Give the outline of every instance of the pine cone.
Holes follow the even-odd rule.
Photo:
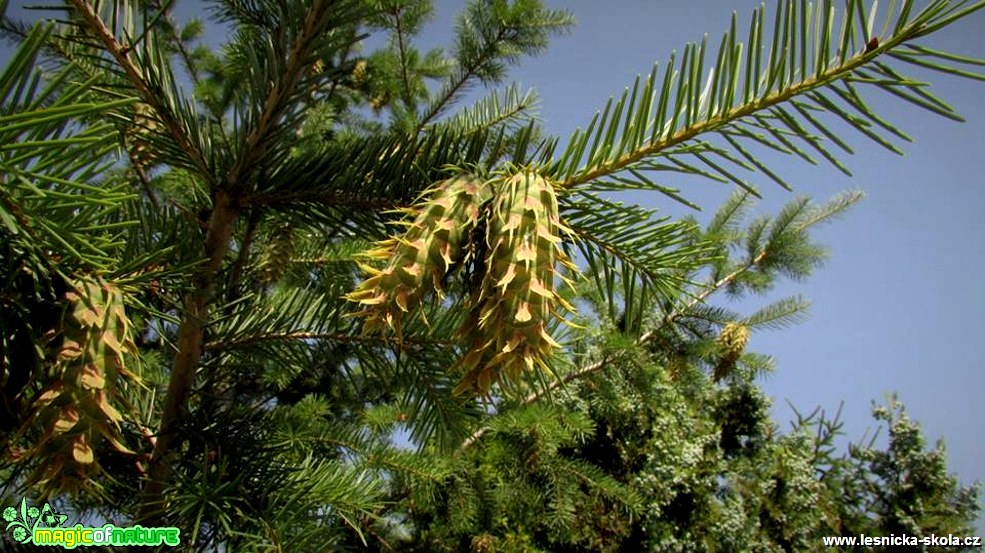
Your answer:
[[[463,261],[464,253],[463,247],[471,228],[475,226],[480,216],[481,206],[490,196],[488,183],[473,176],[464,176],[439,182],[424,194],[430,198],[404,212],[414,216],[413,222],[401,223],[408,227],[403,235],[380,242],[364,257],[388,261],[386,268],[378,269],[365,264],[359,265],[371,276],[345,298],[367,307],[355,315],[365,317],[364,332],[391,329],[401,336],[401,325],[403,318],[420,305],[424,298],[432,294],[443,297],[443,278],[452,268]]]
[[[455,393],[471,390],[486,396],[493,384],[518,379],[524,370],[533,370],[536,366],[548,371],[546,360],[558,344],[549,334],[548,325],[552,317],[561,318],[557,310],[558,305],[569,311],[575,310],[554,288],[556,279],[567,280],[558,272],[558,264],[575,269],[561,247],[563,234],[570,232],[561,222],[554,187],[543,178],[531,172],[523,172],[503,181],[494,199],[487,234],[488,249],[482,285],[472,296],[472,314],[459,330],[459,335],[473,344],[459,365],[459,369],[466,373]]]

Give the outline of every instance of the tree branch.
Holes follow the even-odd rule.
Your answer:
[[[408,109],[413,109],[413,96],[411,92],[410,80],[408,72],[405,39],[401,22],[401,11],[398,5],[394,10],[393,14],[395,21],[395,32],[398,49],[398,54],[400,58],[401,73],[403,89],[403,100]]]
[[[331,2],[327,0],[315,0],[306,18],[301,32],[290,51],[285,69],[276,82],[267,97],[258,120],[246,137],[243,153],[229,170],[226,176],[226,184],[234,189],[241,181],[242,177],[255,162],[267,152],[263,146],[273,131],[277,121],[287,105],[291,93],[296,87],[305,69],[311,43],[321,34],[329,19]]]
[[[242,205],[235,193],[237,186],[265,152],[276,122],[288,104],[291,92],[297,85],[305,65],[310,45],[323,30],[330,12],[330,1],[316,0],[307,15],[300,34],[291,49],[285,71],[266,99],[260,118],[246,137],[242,153],[227,172],[221,185],[213,188],[213,209],[205,239],[204,252],[208,263],[198,276],[196,289],[186,296],[184,315],[178,330],[177,352],[162,413],[160,433],[152,455],[149,475],[144,487],[138,520],[149,525],[158,525],[165,507],[163,493],[182,439],[179,434],[180,422],[187,409],[195,378],[195,373],[204,350],[204,332],[209,319],[209,306],[214,296],[216,276],[229,249],[235,222]],[[119,52],[119,45],[115,44],[117,57],[128,62],[125,53]]]
[[[412,197],[405,201],[378,197],[368,198],[356,198],[350,193],[342,193],[330,192],[322,193],[316,191],[301,191],[297,192],[247,195],[241,198],[240,204],[244,207],[260,207],[270,209],[277,209],[285,205],[297,206],[304,203],[329,207],[340,207],[350,211],[360,211],[381,212],[411,205],[413,201]]]
[[[558,183],[559,187],[569,189],[618,172],[630,167],[646,158],[657,154],[669,148],[683,143],[705,133],[716,131],[733,123],[740,119],[774,107],[813,90],[834,83],[847,77],[853,72],[869,64],[876,57],[888,49],[899,45],[910,39],[919,29],[895,36],[891,41],[875,50],[866,50],[849,59],[845,63],[771,94],[767,94],[756,100],[734,107],[723,113],[686,127],[663,138],[650,142],[611,161],[599,165],[594,169]],[[678,112],[685,106],[677,106]]]
[[[144,101],[152,107],[178,145],[192,160],[202,178],[212,180],[210,166],[200,150],[193,142],[183,126],[163,101],[163,94],[153,90],[138,67],[129,58],[129,47],[121,44],[88,2],[84,0],[70,0],[72,5],[78,10],[109,53],[114,57]]]
[[[672,323],[699,304],[704,302],[710,295],[728,285],[744,273],[762,262],[769,253],[765,250],[745,264],[713,283],[684,306],[673,310],[666,314],[656,328],[641,335],[637,341],[635,346],[643,346],[654,340],[661,329]],[[538,401],[550,393],[576,380],[600,371],[616,358],[610,354],[602,359],[566,375],[562,378],[553,382],[545,388],[536,391],[525,397],[519,404],[525,406],[530,405]],[[489,431],[489,427],[482,427],[471,434],[462,444],[459,449],[464,450],[471,446]]]
[[[195,372],[203,352],[204,331],[208,320],[208,306],[214,294],[215,277],[228,250],[238,209],[228,191],[218,189],[205,240],[205,253],[208,263],[198,277],[196,289],[186,296],[184,314],[179,327],[176,345],[177,353],[170,377],[161,417],[161,425],[157,440],[151,456],[148,479],[145,483],[138,521],[153,525],[163,516],[164,504],[162,495],[181,441],[179,434],[180,421],[186,410],[194,382]]]
[[[404,337],[398,341],[396,337],[374,335],[370,336],[353,335],[340,332],[325,332],[296,331],[292,332],[278,332],[260,333],[243,336],[231,340],[215,341],[205,344],[204,350],[221,352],[265,342],[278,341],[325,340],[348,343],[397,344],[424,346],[437,346],[452,347],[458,342],[451,340],[426,340]]]
[[[261,212],[258,210],[254,210],[249,217],[243,239],[240,242],[238,254],[230,272],[229,282],[231,287],[235,287],[241,277],[244,268],[249,258],[253,240],[261,218]]]
[[[158,5],[158,9],[162,10],[162,15],[173,30],[173,38],[176,45],[194,86],[200,85],[200,76],[198,67],[187,48],[185,44],[181,39],[181,36],[177,22],[172,15],[170,11],[172,3],[170,3],[165,6]]]
[[[505,29],[500,29],[495,38],[487,44],[483,51],[479,62],[466,69],[452,85],[446,90],[444,94],[437,102],[433,103],[431,107],[418,124],[413,135],[418,135],[432,120],[443,112],[454,98],[460,89],[465,86],[467,82],[473,78],[481,67],[493,59],[496,53],[496,45],[504,39]]]

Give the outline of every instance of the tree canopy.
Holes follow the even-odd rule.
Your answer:
[[[19,45],[0,77],[0,368],[3,495],[40,498],[96,519],[178,527],[189,550],[281,551],[362,549],[439,551],[820,550],[822,535],[968,533],[978,509],[977,487],[963,487],[948,473],[942,444],[928,451],[918,428],[894,400],[873,414],[890,432],[886,450],[869,441],[839,450],[840,419],[815,410],[781,433],[755,380],[773,368],[770,357],[746,350],[749,333],[796,323],[808,305],[799,297],[781,299],[747,315],[714,303],[719,294],[762,294],[783,278],[805,278],[826,256],[809,232],[861,199],[856,191],[821,202],[798,197],[773,216],[749,217],[761,181],[794,185],[762,159],[765,151],[848,170],[842,158],[854,150],[842,127],[895,152],[908,137],[866,102],[871,95],[890,94],[945,118],[960,116],[904,70],[913,66],[980,80],[983,61],[931,48],[925,38],[985,6],[985,2],[950,0],[890,3],[785,1],[756,10],[742,27],[737,15],[718,43],[691,43],[612,99],[568,137],[549,136],[532,113],[536,93],[505,84],[511,67],[547,48],[551,37],[570,31],[573,17],[534,0],[469,2],[446,49],[420,51],[414,41],[434,10],[426,0],[216,0],[208,21],[175,19],[173,2],[156,0],[64,1],[54,21],[24,22],[4,16],[0,30]],[[673,182],[683,175],[734,185],[737,191],[704,226],[618,201],[621,191],[649,191],[689,205]],[[230,39],[215,51],[201,42],[207,24],[227,27]],[[471,106],[459,107],[468,89],[490,90]]]

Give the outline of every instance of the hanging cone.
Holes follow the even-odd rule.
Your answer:
[[[123,418],[114,405],[120,394],[119,387],[128,382],[139,385],[139,378],[128,370],[125,364],[127,354],[135,353],[131,324],[125,313],[123,294],[118,288],[97,278],[86,277],[78,280],[65,297],[66,311],[61,324],[60,340],[55,350],[53,372],[55,376],[32,404],[33,413],[27,424],[37,424],[44,428],[43,436],[25,458],[40,461],[37,467],[28,477],[28,485],[40,485],[46,494],[74,493],[86,484],[90,474],[99,469],[93,449],[105,440],[118,452],[133,453],[122,442],[120,427]]]
[[[261,257],[262,279],[265,284],[272,284],[277,282],[283,277],[291,262],[295,247],[294,234],[294,228],[288,223],[281,223],[273,232],[269,241]]]
[[[561,222],[554,187],[543,178],[531,172],[524,172],[504,180],[494,199],[487,228],[486,270],[480,288],[473,294],[471,315],[459,331],[459,336],[473,344],[458,366],[465,374],[455,393],[471,391],[486,397],[493,384],[515,382],[525,370],[549,370],[546,361],[559,345],[547,331],[552,317],[561,318],[558,307],[574,312],[573,307],[555,291],[555,280],[567,281],[558,269],[558,264],[575,270],[562,248],[562,235],[570,232]]]
[[[154,149],[149,143],[148,138],[162,126],[155,117],[153,110],[147,103],[135,104],[132,122],[124,129],[123,136],[132,162],[139,170],[147,170],[153,167],[157,160]]]
[[[423,299],[433,293],[443,298],[442,279],[451,268],[462,261],[464,244],[470,231],[478,222],[482,206],[490,195],[488,183],[474,176],[468,175],[438,182],[424,194],[428,199],[404,212],[414,216],[413,221],[403,223],[408,229],[400,236],[380,242],[364,256],[369,259],[388,261],[386,268],[378,269],[365,264],[360,265],[370,276],[345,298],[366,307],[354,315],[364,317],[364,332],[390,329],[400,336],[402,320],[422,303]]]
[[[713,381],[718,382],[727,377],[735,368],[738,361],[744,352],[749,336],[749,329],[744,325],[734,322],[730,322],[724,326],[718,338],[718,346],[721,353],[721,356],[713,371]]]

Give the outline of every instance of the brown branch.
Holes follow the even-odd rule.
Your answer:
[[[682,307],[674,309],[665,315],[656,328],[641,335],[636,342],[635,346],[643,346],[653,341],[662,329],[690,311],[696,306],[702,303],[711,295],[732,282],[744,273],[762,262],[768,256],[765,250],[748,262],[717,281],[708,285],[704,291]],[[608,355],[602,359],[566,375],[562,378],[553,382],[545,388],[536,391],[525,397],[519,404],[523,406],[531,405],[550,393],[576,380],[601,371],[616,359],[614,355]],[[462,444],[459,449],[464,450],[471,446],[489,431],[489,427],[482,427],[471,434]]]
[[[413,197],[404,200],[381,198],[355,198],[352,194],[340,193],[323,193],[307,191],[300,191],[291,193],[261,194],[242,196],[240,203],[243,207],[265,207],[275,209],[280,205],[288,204],[295,205],[303,203],[309,203],[321,206],[338,206],[347,208],[347,211],[360,210],[379,212],[413,205]]]
[[[243,178],[266,152],[266,142],[270,140],[275,124],[287,105],[291,92],[297,85],[312,42],[322,31],[328,20],[330,4],[327,0],[315,0],[296,41],[291,48],[285,72],[269,93],[259,119],[246,138],[242,154],[224,175],[222,185],[213,187],[213,208],[205,238],[204,253],[208,262],[196,279],[195,289],[186,296],[184,314],[178,330],[177,353],[171,374],[162,412],[160,433],[152,454],[149,472],[142,495],[138,520],[149,525],[158,525],[166,506],[163,494],[182,440],[179,431],[182,418],[187,409],[195,379],[195,373],[204,350],[204,335],[209,316],[209,306],[214,296],[216,277],[229,250],[236,220],[243,203],[233,193]],[[106,44],[122,63],[132,65],[115,41]],[[98,24],[103,24],[92,14]],[[72,0],[80,4],[84,0]]]
[[[255,210],[250,215],[244,235],[239,247],[239,252],[230,272],[229,282],[231,287],[235,287],[238,283],[248,259],[253,240],[261,218],[261,211]]]
[[[203,351],[204,332],[208,319],[208,306],[214,294],[215,277],[228,250],[237,214],[237,208],[228,192],[218,188],[205,240],[205,252],[208,263],[198,277],[195,289],[186,296],[184,314],[178,330],[176,358],[171,373],[162,411],[160,431],[151,456],[149,474],[144,486],[138,520],[152,525],[158,522],[163,514],[164,506],[162,495],[181,442],[179,432],[180,422],[187,408],[197,368]]]
[[[153,108],[179,146],[192,160],[198,169],[201,177],[211,179],[210,166],[202,153],[192,141],[184,127],[163,101],[163,95],[153,90],[138,68],[129,57],[130,47],[122,45],[86,0],[70,0],[72,5],[78,10],[110,54],[114,57],[144,101]]]
[[[200,83],[200,77],[198,68],[180,35],[179,26],[170,11],[173,1],[172,1],[163,6],[158,5],[157,8],[161,10],[162,16],[169,25],[173,31],[173,40],[186,67],[193,84],[197,87]]]
[[[402,82],[403,86],[403,99],[408,109],[413,109],[413,96],[411,91],[410,80],[407,64],[408,64],[407,57],[404,34],[401,22],[401,9],[399,6],[394,9],[393,15],[395,20],[395,29],[400,60]]]
[[[444,111],[462,88],[473,78],[484,65],[490,62],[495,58],[500,41],[504,40],[506,29],[500,29],[495,38],[485,46],[479,57],[480,61],[469,67],[461,74],[446,91],[439,101],[435,102],[428,111],[418,123],[413,134],[418,136],[430,122]]]
[[[291,92],[295,90],[304,71],[311,43],[321,34],[329,19],[331,2],[327,0],[314,0],[300,34],[290,50],[285,70],[274,85],[267,97],[258,120],[246,138],[244,153],[228,171],[225,182],[234,189],[242,177],[253,164],[267,152],[264,145],[275,127],[276,123],[286,106]]]

